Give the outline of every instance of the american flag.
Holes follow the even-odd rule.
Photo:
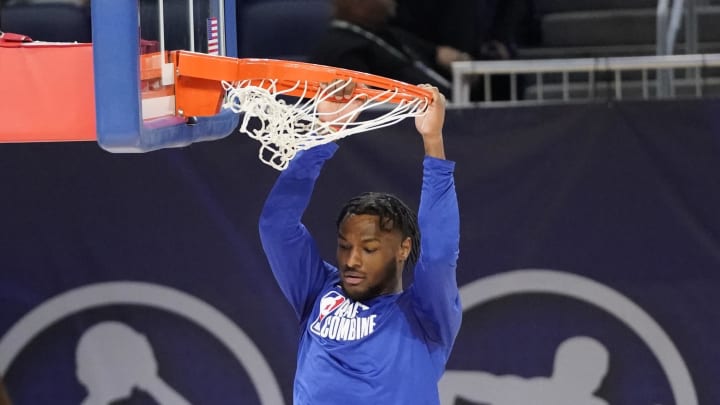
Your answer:
[[[219,55],[219,43],[218,20],[215,16],[207,19],[208,41],[208,54],[213,55]]]

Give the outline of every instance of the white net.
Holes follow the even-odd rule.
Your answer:
[[[374,95],[354,94],[352,98],[341,103],[335,103],[335,96],[343,93],[344,88],[352,83],[350,78],[342,84],[320,89],[313,98],[305,98],[309,84],[299,82],[292,89],[278,90],[277,81],[267,80],[257,84],[245,81],[234,84],[227,82],[222,82],[227,94],[223,107],[237,113],[244,113],[239,130],[261,143],[258,157],[265,163],[279,170],[284,170],[299,151],[309,149],[315,146],[335,141],[350,135],[392,125],[406,118],[423,115],[430,100],[415,98],[409,101],[391,102],[398,93],[398,89],[381,91]],[[356,119],[361,113],[371,109],[381,111],[381,115],[365,120]],[[283,96],[299,89],[303,95],[293,98]],[[326,112],[323,106],[331,104],[335,107]],[[359,93],[359,86],[354,93]]]

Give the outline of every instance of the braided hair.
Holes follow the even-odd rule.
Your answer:
[[[405,268],[411,268],[416,262],[418,258],[420,250],[420,233],[417,221],[417,214],[398,198],[392,194],[376,192],[365,192],[349,200],[341,210],[338,217],[336,224],[339,230],[342,221],[349,215],[374,215],[379,217],[379,224],[381,229],[385,231],[397,230],[401,232],[403,239],[409,237],[411,241],[411,250],[405,264]]]

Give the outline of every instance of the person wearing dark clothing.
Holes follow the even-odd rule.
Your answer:
[[[539,28],[535,15],[534,0],[397,0],[397,11],[390,23],[429,42],[452,47],[471,55],[473,60],[510,60],[517,56],[518,45],[531,46],[539,44]],[[505,100],[510,98],[510,81],[508,76],[496,75],[492,77],[492,94],[494,100]],[[473,88],[472,99],[483,100],[482,83],[478,82]],[[518,98],[522,98],[523,78],[518,76]]]
[[[395,14],[395,0],[333,0],[334,18],[327,33],[317,46],[309,60],[314,63],[344,68],[383,76],[412,84],[428,83],[438,88],[443,93],[449,96],[451,89],[451,81],[450,66],[453,61],[470,60],[470,55],[452,47],[440,46],[424,40],[405,30],[389,25],[388,21]]]
[[[517,45],[536,45],[539,41],[539,28],[536,21],[534,0],[397,0],[397,11],[390,23],[414,34],[427,41],[456,48],[472,55],[474,59],[487,60],[514,58]]]

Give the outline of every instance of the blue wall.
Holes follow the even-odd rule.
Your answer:
[[[587,336],[603,344],[610,356],[609,369],[596,395],[611,404],[690,404],[683,395],[696,392],[699,404],[720,404],[720,349],[720,297],[720,186],[719,102],[703,101],[449,111],[445,130],[448,157],[457,161],[457,182],[462,220],[461,257],[457,274],[466,306],[464,322],[447,369],[531,378],[551,375],[555,349],[570,337]],[[298,325],[271,275],[259,245],[256,228],[261,204],[277,173],[256,159],[258,144],[240,133],[222,140],[143,154],[110,154],[91,143],[21,144],[0,146],[0,369],[16,404],[80,403],[87,394],[76,373],[78,342],[91,326],[113,320],[147,337],[162,379],[192,404],[254,404],[276,388],[289,405]],[[415,206],[419,192],[422,145],[409,120],[390,128],[342,140],[339,152],[325,169],[305,219],[329,260],[334,259],[334,214],[346,199],[365,190],[391,190]],[[249,359],[253,353],[261,355],[273,378],[255,381],[263,365]],[[239,342],[243,336],[253,343],[240,355],[222,339]],[[147,393],[135,391],[129,403],[153,403]],[[663,369],[677,359],[685,368]]]

